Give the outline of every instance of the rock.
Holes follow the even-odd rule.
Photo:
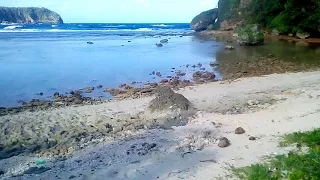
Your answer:
[[[0,144],[0,150],[1,152],[4,148],[4,145],[2,144]]]
[[[92,93],[92,91],[96,88],[92,87],[88,87],[86,88],[85,89],[85,93]]]
[[[104,87],[102,85],[98,85],[97,88],[98,89],[100,89]]]
[[[41,166],[43,167],[32,167],[25,171],[24,174],[40,174],[45,172],[51,169],[52,168],[48,168]]]
[[[237,40],[240,45],[248,46],[257,45],[262,45],[264,42],[264,36],[263,32],[259,29],[258,25],[254,24],[250,24],[246,26],[245,27],[240,29],[239,31]]]
[[[89,41],[88,40],[87,44],[95,44],[93,42]]]
[[[168,79],[164,79],[159,82],[161,83],[168,83],[170,81]]]
[[[296,36],[301,39],[305,39],[309,37],[311,35],[309,33],[303,32],[297,32]]]
[[[256,138],[252,136],[248,139],[252,141],[256,140]]]
[[[133,42],[129,40],[128,42]]]
[[[180,71],[175,74],[178,76],[185,76],[186,74],[187,73],[183,72]]]
[[[191,29],[192,29],[197,32],[203,31],[208,29],[209,26],[214,24],[218,17],[218,9],[216,8],[214,9],[210,9],[212,10],[205,11],[196,16],[192,21],[190,25]]]
[[[235,48],[233,46],[227,45],[226,44],[225,49],[229,50],[233,50]]]
[[[156,75],[160,77],[162,76],[160,72],[157,72]]]
[[[158,111],[178,109],[184,110],[188,110],[191,106],[191,104],[189,100],[182,95],[180,94],[178,94],[173,91],[168,87],[159,87],[153,92],[156,94],[156,98],[152,100],[149,104],[148,109],[149,110],[152,112]]]
[[[242,127],[238,127],[235,131],[235,134],[244,134],[245,132],[245,131]]]
[[[159,43],[154,44],[158,47],[163,47],[163,44]]]
[[[271,33],[273,35],[280,35],[280,33],[277,29],[273,29]]]
[[[123,88],[127,86],[127,84],[121,84],[120,83],[119,88]]]
[[[162,39],[160,42],[161,44],[166,43],[168,43],[168,39]]]
[[[215,67],[219,65],[219,63],[215,62],[210,62],[210,64],[208,64],[212,67]]]
[[[42,96],[45,94],[41,92],[36,95]]]
[[[77,177],[73,175],[72,174],[69,178],[69,179],[73,179]]]
[[[138,154],[136,155],[142,156],[146,155],[151,151],[158,145],[154,143],[147,143],[145,142],[140,144],[135,144],[131,145],[131,146],[126,152],[127,155],[134,154]]]
[[[56,98],[59,97],[60,94],[57,92],[56,92],[52,95]]]
[[[230,141],[225,137],[223,137],[219,139],[219,141],[218,145],[220,148],[224,148],[230,146]]]
[[[213,81],[215,78],[216,77],[214,73],[212,72],[202,72],[198,71],[193,74],[193,78],[196,80],[200,80],[201,79],[205,81]]]

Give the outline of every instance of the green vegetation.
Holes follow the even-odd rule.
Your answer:
[[[320,29],[320,0],[303,0],[305,1],[297,0],[252,0],[246,10],[248,13],[247,19],[252,23],[259,23],[264,27],[271,30],[276,29],[282,34],[288,35],[289,34],[294,34],[306,32],[313,36],[320,36],[319,28]]]
[[[243,28],[239,29],[238,34],[238,42],[242,45],[256,45],[263,44],[264,40],[264,36],[263,32],[259,29],[258,25],[253,24],[249,24]]]
[[[284,141],[279,144],[284,145],[288,145],[296,143],[299,148],[303,145],[310,147],[307,153],[296,151],[292,151],[285,155],[279,155],[271,158],[267,163],[263,164],[257,164],[242,168],[232,168],[234,175],[241,179],[252,180],[280,180],[284,179],[295,180],[315,180],[320,179],[320,129],[309,132],[301,133],[302,132],[290,134],[284,137]]]
[[[44,8],[32,8],[34,7],[26,8],[5,7],[0,7],[0,22],[15,23],[28,23],[33,24],[37,23],[52,24],[59,24],[63,23],[63,21],[60,16],[56,13],[48,9]]]

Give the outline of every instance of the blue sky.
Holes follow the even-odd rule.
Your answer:
[[[45,7],[57,12],[61,15],[65,22],[81,22],[85,23],[89,22],[96,23],[142,23],[146,22],[162,23],[174,23],[181,22],[186,23],[191,21],[193,17],[202,11],[216,7],[218,0],[0,0],[0,6],[21,7]]]

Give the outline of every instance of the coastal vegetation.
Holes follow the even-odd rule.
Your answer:
[[[272,32],[276,34],[295,36],[303,39],[309,37],[320,37],[320,1],[316,0],[308,0],[304,1],[294,0],[219,0],[218,7],[218,14],[217,21],[212,25],[214,29],[227,30],[232,30],[239,26],[243,27],[249,24],[259,24],[265,31]],[[198,16],[197,20],[200,21]]]
[[[248,167],[242,168],[233,168],[233,171],[236,176],[241,179],[251,180],[262,179],[270,179],[274,180],[287,179],[293,180],[304,179],[318,179],[320,176],[320,172],[319,168],[320,164],[320,128],[309,132],[301,132],[290,134],[285,136],[283,141],[279,145],[284,146],[295,144],[301,150],[303,146],[307,146],[308,148],[307,154],[302,151],[292,151],[287,154],[283,155],[278,155],[269,159],[269,162],[265,164],[258,164],[252,165]]]
[[[35,24],[39,23],[48,24],[61,24],[64,22],[63,21],[59,14],[50,10],[45,8],[27,7],[0,7],[0,22],[5,23],[10,23],[31,24]]]

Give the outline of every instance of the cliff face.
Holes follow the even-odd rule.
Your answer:
[[[62,24],[63,22],[62,18],[57,13],[45,8],[36,8],[32,7],[28,8],[12,7],[0,7],[0,22],[12,23],[29,24],[35,24],[39,23],[48,24]]]
[[[296,36],[300,38],[315,37],[320,37],[320,0],[303,0],[305,1],[297,0],[219,0],[218,7],[218,19],[214,26],[216,29],[223,30],[233,30],[240,26],[242,27],[248,24],[259,24],[265,30],[276,34],[280,34],[292,36]]]
[[[218,17],[218,9],[216,8],[214,9],[210,9],[212,10],[205,11],[196,16],[192,21],[190,27],[194,30],[198,32],[201,31],[208,29],[211,24],[213,26],[215,22]]]

